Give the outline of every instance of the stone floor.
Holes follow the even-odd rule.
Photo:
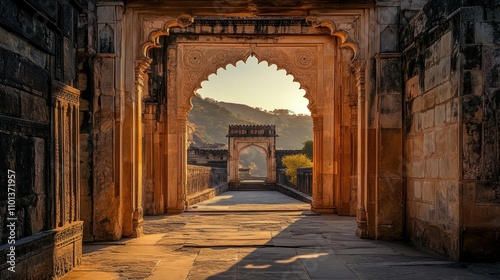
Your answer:
[[[252,192],[239,191],[226,193],[211,200],[199,204],[183,214],[146,217],[144,226],[146,235],[140,238],[107,243],[84,245],[83,264],[62,279],[68,280],[73,279],[187,279],[191,280],[206,279],[257,279],[261,280],[284,279],[451,279],[500,279],[500,263],[478,264],[457,263],[415,249],[405,244],[359,239],[354,236],[356,224],[353,218],[333,215],[317,215],[307,210],[308,205],[272,191]]]

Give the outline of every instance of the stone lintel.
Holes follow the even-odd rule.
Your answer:
[[[55,80],[52,80],[52,97],[54,100],[58,100],[67,102],[73,105],[77,105],[79,106],[80,91],[79,90],[75,88]]]

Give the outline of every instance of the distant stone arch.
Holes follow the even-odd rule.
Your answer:
[[[230,125],[227,136],[229,145],[228,149],[229,153],[228,162],[228,181],[231,186],[237,187],[240,183],[239,172],[239,164],[240,152],[247,147],[255,146],[264,150],[266,154],[266,179],[265,183],[270,184],[276,183],[276,164],[275,149],[276,137],[277,137],[275,125]]]

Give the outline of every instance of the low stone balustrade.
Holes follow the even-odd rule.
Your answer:
[[[297,183],[296,190],[309,195],[312,195],[312,174],[313,172],[312,167],[306,167],[302,168],[298,168],[297,171]]]
[[[290,187],[294,189],[310,196],[312,195],[312,167],[297,168],[297,184],[295,185],[289,181],[288,177],[285,173],[285,169],[277,169],[277,180],[278,184],[281,184]]]
[[[187,206],[195,204],[211,198],[223,192],[227,191],[227,169],[223,168],[208,167],[202,166],[188,165],[187,192]]]

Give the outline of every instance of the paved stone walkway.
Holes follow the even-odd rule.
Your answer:
[[[88,245],[84,246],[83,264],[62,279],[68,280],[73,279],[164,279],[168,280],[229,279],[259,280],[288,279],[449,279],[500,279],[500,264],[470,264],[458,263],[414,249],[407,244],[358,239],[354,234],[356,224],[353,218],[333,215],[316,215],[309,211],[295,210],[305,206],[302,202],[292,201],[276,192],[239,192],[226,193],[210,201],[198,204],[194,211],[178,215],[146,217],[144,237],[116,242]],[[294,209],[287,211],[277,211],[289,207]],[[247,212],[247,210],[259,210],[259,212]]]

